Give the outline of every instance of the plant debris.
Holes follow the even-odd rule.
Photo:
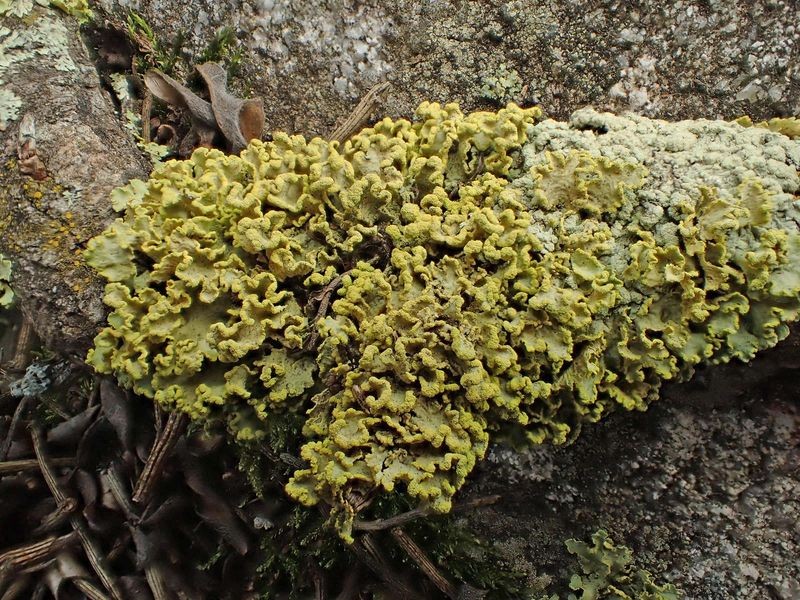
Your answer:
[[[264,115],[263,102],[259,99],[240,100],[227,91],[227,73],[219,63],[208,62],[196,67],[205,82],[212,101],[208,102],[158,69],[149,70],[144,77],[144,82],[148,90],[156,97],[170,105],[180,108],[188,112],[192,121],[192,130],[200,141],[200,145],[209,145],[214,133],[219,132],[225,138],[230,152],[237,153],[244,149],[249,140],[260,137],[264,124]]]

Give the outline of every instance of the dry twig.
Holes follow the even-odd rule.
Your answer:
[[[31,399],[27,396],[23,396],[16,408],[5,439],[0,449],[0,461],[5,460],[15,437],[23,416],[28,407]]]
[[[423,597],[395,572],[385,559],[375,539],[371,534],[367,533],[359,537],[349,547],[364,564],[368,567],[394,592],[398,594],[405,600],[423,600]]]
[[[31,533],[34,537],[54,530],[58,528],[74,513],[78,506],[78,502],[73,498],[67,497],[64,502],[58,505],[55,510],[44,517],[41,521],[40,525],[35,528]]]
[[[112,464],[109,468],[101,473],[101,477],[109,488],[116,502],[121,507],[127,518],[133,535],[134,544],[138,544],[138,539],[135,534],[134,528],[139,524],[141,518],[132,502],[126,485],[116,466]],[[169,596],[160,567],[154,564],[144,564],[145,577],[152,592],[154,600],[168,600]]]
[[[369,117],[378,102],[380,95],[391,85],[387,82],[381,82],[372,87],[363,97],[344,122],[331,133],[329,137],[333,140],[344,142],[360,129],[363,124]]]
[[[413,520],[435,514],[433,510],[429,508],[417,508],[410,511],[403,513],[384,519],[379,519],[372,521],[361,521],[356,519],[352,529],[359,531],[377,531],[394,528],[405,524]],[[457,512],[475,509],[493,504],[499,501],[501,497],[500,495],[493,495],[475,499],[470,501],[455,505],[451,512]]]
[[[441,592],[452,600],[456,600],[458,595],[457,588],[444,577],[420,547],[399,527],[396,527],[391,530],[391,534],[400,547],[404,550]]]
[[[171,412],[163,430],[157,439],[151,451],[144,468],[136,484],[132,498],[133,502],[139,504],[145,504],[152,492],[165,461],[175,444],[183,433],[188,422],[187,416],[183,413]]]
[[[24,571],[30,571],[44,567],[53,556],[78,539],[75,531],[71,533],[60,537],[52,536],[40,541],[3,552],[0,556],[0,593],[2,593],[5,586],[6,579],[11,576]]]
[[[142,143],[146,144],[151,141],[150,131],[151,127],[150,118],[152,107],[153,96],[149,89],[145,89],[144,98],[142,102],[141,114],[142,134],[141,133]]]
[[[124,600],[124,597],[114,578],[111,574],[106,564],[100,549],[90,534],[88,528],[79,515],[72,515],[70,519],[70,523],[80,539],[90,564],[104,586],[115,600]],[[67,497],[60,486],[44,449],[42,434],[38,427],[33,427],[32,436],[34,450],[44,478],[52,495],[56,501],[60,505],[66,501]]]
[[[0,462],[0,476],[7,475],[12,473],[39,470],[39,464],[37,460],[33,459],[22,459]],[[56,458],[50,459],[51,465],[56,468],[73,466],[75,463],[75,459],[71,457],[65,457],[63,458]]]
[[[96,586],[89,580],[80,578],[72,579],[72,583],[90,600],[108,600],[108,597]]]

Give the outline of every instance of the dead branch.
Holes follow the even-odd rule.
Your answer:
[[[70,523],[80,539],[90,564],[104,586],[115,600],[125,600],[122,593],[106,564],[101,550],[89,532],[88,528],[80,516],[74,514],[70,519]],[[37,427],[33,427],[31,433],[35,453],[45,480],[52,495],[59,505],[65,502],[67,497],[57,480],[44,448],[41,430]]]
[[[165,427],[157,439],[151,451],[144,468],[136,484],[132,498],[134,503],[145,504],[153,490],[164,463],[169,454],[187,426],[188,419],[185,413],[171,412]]]

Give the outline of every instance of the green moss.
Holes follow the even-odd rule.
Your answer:
[[[485,600],[520,600],[534,597],[536,578],[525,569],[533,570],[518,549],[506,545],[500,540],[486,540],[474,534],[451,514],[438,517],[417,520],[403,529],[418,544],[450,580],[464,583],[477,590],[486,591]],[[409,559],[398,553],[394,560],[398,562]]]
[[[171,43],[165,43],[157,38],[152,28],[143,16],[132,10],[128,13],[127,22],[128,32],[142,53],[136,57],[138,70],[142,72],[155,68],[169,75],[174,74],[176,68],[182,61],[181,55],[186,35],[180,31]]]
[[[122,384],[196,419],[223,420],[242,441],[263,438],[269,415],[279,410],[305,416],[303,461],[285,489],[302,504],[328,503],[341,534],[349,539],[355,499],[377,491],[405,491],[419,503],[444,513],[491,440],[564,443],[613,410],[644,410],[664,381],[688,377],[697,363],[745,359],[785,337],[800,308],[800,235],[797,230],[800,144],[778,133],[723,122],[698,121],[673,124],[580,111],[567,124],[541,120],[538,109],[508,108],[464,116],[456,106],[424,103],[413,121],[384,119],[343,144],[276,133],[272,142],[254,141],[237,157],[201,148],[187,161],[170,161],[156,168],[149,182],[134,182],[114,193],[114,202],[127,212],[89,245],[86,258],[109,280],[104,301],[114,309],[87,360],[99,371],[114,374]]]
[[[220,29],[210,41],[207,46],[200,54],[195,61],[198,64],[203,64],[207,62],[216,62],[224,65],[227,71],[229,78],[235,78],[239,71],[244,54],[244,50],[236,37],[234,29],[230,27],[225,27]]]

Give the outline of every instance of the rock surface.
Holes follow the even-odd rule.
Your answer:
[[[221,27],[232,25],[240,42],[248,49],[239,88],[266,98],[267,128],[318,136],[329,132],[347,115],[355,100],[381,79],[392,83],[375,115],[409,116],[421,101],[459,102],[466,111],[512,101],[524,104],[540,103],[548,115],[562,119],[585,104],[617,112],[631,110],[656,118],[732,118],[746,113],[756,119],[800,113],[800,27],[796,18],[797,4],[791,0],[717,0],[668,2],[610,0],[469,2],[450,0],[330,0],[322,3],[303,0],[193,0],[191,14],[174,10],[173,0],[99,0],[112,14],[122,15],[127,8],[139,11],[167,41],[184,32],[186,53],[197,55]]]
[[[510,101],[541,104],[549,115],[562,119],[583,105],[666,118],[731,118],[746,113],[756,119],[800,113],[800,34],[796,3],[789,0],[713,0],[669,3],[586,0],[559,2],[516,0],[497,2],[334,0],[322,3],[305,0],[194,0],[191,11],[173,0],[98,0],[118,24],[130,8],[140,12],[164,41],[186,33],[185,58],[197,56],[221,27],[231,24],[246,53],[234,90],[265,99],[268,129],[313,135],[330,133],[347,115],[361,95],[382,79],[391,83],[374,115],[409,116],[421,100],[458,101],[466,111]],[[796,390],[787,372],[800,364],[796,332],[788,344],[750,365],[710,369],[692,383],[674,387],[645,414],[617,414],[566,448],[541,447],[521,454],[495,448],[468,493],[501,492],[505,502],[470,517],[471,524],[492,539],[500,539],[539,574],[561,574],[571,563],[561,541],[570,536],[585,538],[600,525],[637,552],[641,565],[672,581],[691,598],[800,598],[800,477],[800,420]],[[99,286],[74,253],[113,216],[106,198],[111,188],[147,171],[146,164],[123,129],[108,94],[102,91],[88,54],[77,42],[77,27],[70,23],[71,55],[79,70],[69,74],[53,71],[45,57],[10,84],[37,122],[39,155],[60,188],[39,189],[14,170],[18,125],[2,133],[3,194],[0,198],[1,248],[15,260],[15,285],[24,309],[48,344],[62,348],[84,349],[102,320]]]
[[[576,568],[573,557],[568,556],[562,541],[569,538],[587,539],[598,528],[606,528],[617,541],[632,548],[638,564],[657,574],[657,580],[673,582],[688,598],[722,600],[733,598],[777,598],[787,600],[800,597],[800,418],[794,372],[800,365],[797,327],[793,337],[748,365],[736,364],[707,368],[688,383],[670,385],[646,413],[617,413],[597,426],[585,429],[574,445],[558,448],[546,445],[521,452],[495,446],[480,468],[469,495],[502,494],[502,504],[469,516],[470,525],[489,539],[498,539],[523,564],[564,582]]]
[[[47,22],[64,42],[56,57],[24,39],[16,48],[11,41],[6,48],[3,89],[21,98],[20,121],[13,121],[0,135],[0,249],[13,262],[12,283],[22,309],[48,346],[83,356],[105,313],[101,299],[103,284],[83,262],[80,252],[89,239],[101,231],[115,217],[108,198],[111,190],[133,178],[147,175],[149,166],[122,125],[109,95],[102,89],[91,56],[81,40],[77,23],[54,10],[36,6],[27,18],[36,19],[32,27],[13,17],[4,17],[1,26],[27,33]],[[47,177],[41,180],[24,173],[21,163],[25,152],[19,126],[24,118],[34,141],[35,153]]]

